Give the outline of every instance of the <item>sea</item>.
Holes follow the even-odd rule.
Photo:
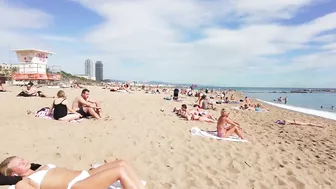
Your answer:
[[[267,103],[271,105],[290,110],[299,112],[313,115],[329,119],[336,120],[336,92],[324,92],[318,91],[320,92],[304,93],[289,93],[292,91],[305,90],[301,88],[251,88],[243,87],[245,88],[231,87],[220,88],[223,89],[232,89],[243,92],[245,96],[256,99],[262,102]],[[284,98],[287,97],[287,104],[281,103],[274,101],[280,97]],[[315,91],[319,89],[317,89],[311,89]],[[334,106],[334,109],[331,107]]]

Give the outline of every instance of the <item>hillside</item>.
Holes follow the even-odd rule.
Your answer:
[[[95,84],[100,83],[100,82],[93,80],[77,76],[71,74],[64,71],[61,71],[60,73],[62,77],[62,81],[67,82],[72,81],[76,81],[77,83],[84,84]]]

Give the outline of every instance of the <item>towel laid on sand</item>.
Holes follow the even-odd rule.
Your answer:
[[[111,185],[110,185],[108,189],[122,189],[122,187],[120,181],[118,181],[116,182]],[[97,168],[101,166],[102,165],[104,164],[100,164],[96,163],[98,164],[93,164],[92,163],[91,168]],[[144,184],[142,185],[146,185],[146,181],[140,181]]]
[[[120,181],[118,181],[114,183],[107,188],[108,189],[122,189],[122,187]],[[95,168],[99,167],[103,164],[92,164],[92,166],[90,167]],[[8,189],[15,189],[15,185],[11,185]],[[142,181],[143,185],[146,185],[146,182],[144,181]]]
[[[191,135],[195,135],[203,137],[211,138],[219,140],[231,141],[238,142],[248,142],[248,140],[244,140],[239,138],[239,137],[235,135],[231,136],[228,138],[221,138],[217,136],[217,132],[215,131],[204,131],[196,127],[193,127],[190,131]]]
[[[54,120],[53,114],[52,112],[49,116],[48,114],[50,110],[50,108],[49,107],[45,107],[39,110],[35,113],[35,117],[41,118]],[[81,119],[69,121],[72,123],[77,123],[83,120],[82,117]]]

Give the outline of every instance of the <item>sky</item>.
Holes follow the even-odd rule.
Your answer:
[[[189,0],[59,0],[55,1],[37,0],[0,0],[0,62],[18,63],[17,57],[10,49],[35,48],[55,52],[49,59],[48,65],[59,65],[64,71],[76,74],[84,74],[84,63],[87,58],[104,62],[104,79],[154,81],[163,81],[177,83],[192,83],[202,85],[209,85],[239,87],[336,87],[336,0]]]

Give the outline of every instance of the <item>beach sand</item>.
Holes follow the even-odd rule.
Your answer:
[[[91,91],[91,97],[101,101],[104,114],[107,118],[98,121],[86,119],[79,123],[68,123],[38,118],[27,114],[27,110],[36,111],[43,107],[51,105],[52,99],[15,97],[22,89],[18,87],[8,87],[14,92],[0,93],[0,101],[2,109],[0,113],[1,125],[0,129],[1,137],[1,159],[14,155],[25,157],[32,162],[44,164],[49,163],[75,169],[88,169],[92,163],[101,163],[105,159],[117,158],[128,160],[136,170],[142,179],[147,181],[147,188],[152,189],[265,189],[285,189],[289,188],[306,189],[331,189],[336,187],[336,122],[316,117],[265,105],[271,111],[262,113],[233,110],[230,115],[232,119],[240,123],[247,138],[251,143],[244,143],[220,141],[196,136],[191,136],[189,130],[193,127],[209,130],[215,130],[217,124],[212,124],[181,120],[171,111],[175,107],[180,107],[181,103],[163,100],[164,94],[156,95],[146,94],[142,91],[134,94],[114,93],[104,90],[99,87],[88,87]],[[324,124],[324,129],[314,127],[278,125],[273,122],[279,119],[293,119]],[[80,95],[81,89],[64,89],[68,97],[70,104],[76,95]],[[46,94],[55,95],[58,89],[41,88]],[[192,104],[197,99],[186,97],[187,104]],[[222,107],[233,107],[239,105],[219,105],[218,110]],[[219,111],[209,111],[219,117]],[[4,186],[0,188],[9,188]]]

